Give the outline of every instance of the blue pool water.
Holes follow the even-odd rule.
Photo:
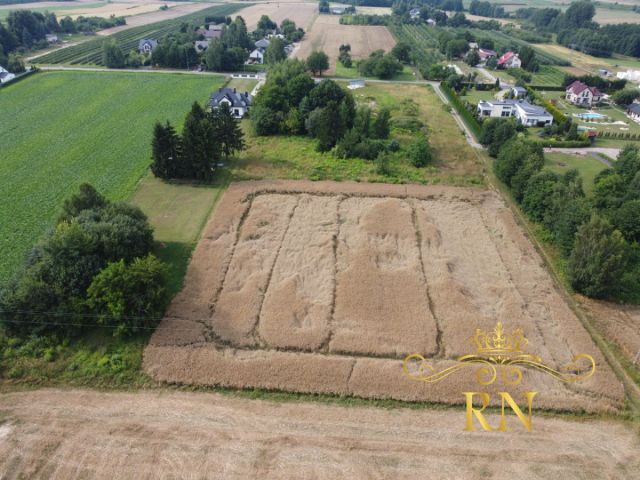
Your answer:
[[[577,117],[585,119],[601,119],[606,117],[605,115],[597,113],[579,113],[581,114],[576,114]]]

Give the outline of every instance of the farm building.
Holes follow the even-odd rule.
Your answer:
[[[640,123],[640,104],[636,103],[633,103],[627,107],[627,111],[626,112],[629,117],[630,118],[636,122]]]
[[[629,80],[629,81],[640,82],[640,70],[628,70],[624,72],[619,72],[616,74],[617,78]]]
[[[219,25],[211,25],[207,28],[201,28],[196,31],[197,35],[202,35],[205,39],[210,40],[220,38],[222,34],[222,30],[225,24],[221,24]]]
[[[138,51],[142,54],[148,54],[150,53],[157,47],[158,43],[155,39],[141,39],[139,42]]]
[[[226,105],[230,108],[232,113],[235,118],[241,118],[246,115],[252,102],[252,96],[247,92],[239,92],[234,88],[221,88],[210,96],[208,105],[211,109],[215,109],[222,105]]]
[[[435,27],[437,24],[437,23],[434,19],[430,18],[429,17],[426,21],[427,25]]]
[[[542,107],[530,104],[529,102],[521,100],[481,100],[478,104],[478,114],[482,117],[499,117],[504,118],[511,117],[515,117],[522,126],[538,126],[551,125],[553,122],[553,117]]]
[[[500,57],[497,62],[497,68],[505,68],[507,69],[512,68],[521,68],[521,61],[516,53],[509,51]]]
[[[9,72],[1,66],[0,67],[0,84],[6,83],[10,81],[15,78],[14,74]]]
[[[576,80],[566,88],[565,96],[566,100],[575,105],[591,107],[597,104],[601,101],[603,94],[595,87],[590,87],[584,83]]]
[[[57,35],[53,34],[47,34],[46,33],[45,38],[48,43],[57,43],[59,40]]]

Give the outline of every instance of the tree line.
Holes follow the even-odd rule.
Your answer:
[[[208,112],[204,110],[199,103],[195,102],[186,116],[184,126],[180,136],[168,120],[165,124],[156,123],[153,130],[152,147],[152,162],[151,169],[155,176],[164,179],[186,179],[200,181],[208,181],[213,180],[217,167],[235,153],[245,148],[244,135],[238,121],[233,116],[230,109],[224,104]]]
[[[142,211],[130,204],[110,202],[90,185],[82,184],[77,192],[66,200],[55,226],[27,255],[23,269],[0,293],[0,324],[9,335],[74,334],[102,325],[112,327],[114,335],[128,335],[156,325],[167,304],[166,282],[167,272],[165,265],[153,255],[154,242],[152,229]]]
[[[514,199],[531,219],[544,227],[551,239],[565,258],[567,275],[573,288],[578,292],[594,298],[605,298],[638,303],[640,299],[640,151],[636,145],[626,145],[613,167],[604,170],[594,179],[594,192],[591,198],[585,195],[582,179],[577,170],[571,170],[561,175],[544,168],[544,156],[541,144],[528,141],[517,135],[512,120],[492,119],[484,122],[480,141],[496,159],[494,165],[494,173],[510,190]]]

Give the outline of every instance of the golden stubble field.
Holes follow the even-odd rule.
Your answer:
[[[294,21],[297,27],[303,28],[306,32],[310,28],[313,21],[318,14],[318,3],[292,2],[278,2],[276,3],[259,3],[241,10],[237,15],[242,17],[245,21],[249,31],[253,31],[257,26],[259,20],[262,15],[266,15],[273,21],[279,25],[285,18]]]
[[[396,42],[386,26],[339,25],[339,15],[319,15],[302,42],[299,49],[295,53],[296,57],[302,59],[307,58],[312,51],[323,51],[329,56],[330,68],[327,74],[334,74],[340,45],[345,44],[351,45],[351,56],[355,59],[362,59],[368,57],[373,51],[382,49],[388,52],[395,46]]]
[[[532,244],[524,237],[508,208],[495,193],[478,189],[436,186],[359,184],[355,183],[277,181],[236,183],[230,187],[210,220],[189,266],[183,290],[175,299],[145,352],[144,369],[158,380],[175,383],[228,386],[458,404],[464,402],[462,392],[478,390],[472,369],[434,385],[413,381],[402,375],[402,357],[416,352],[428,357],[436,370],[451,366],[458,356],[475,352],[469,340],[478,326],[489,333],[497,321],[502,321],[508,331],[521,326],[530,343],[527,352],[537,354],[550,366],[559,370],[578,353],[591,353],[599,366],[594,377],[582,383],[567,385],[535,371],[525,370],[523,383],[510,389],[519,398],[526,389],[541,392],[535,401],[538,407],[593,411],[617,411],[623,406],[624,391],[581,323],[557,291]],[[505,386],[497,382],[487,389],[498,392]]]

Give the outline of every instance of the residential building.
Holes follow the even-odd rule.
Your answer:
[[[576,80],[566,88],[566,92],[565,99],[575,105],[589,107],[596,105],[602,100],[603,94],[595,87],[591,87],[580,81]]]
[[[148,54],[150,53],[157,47],[158,43],[155,39],[141,39],[139,42],[138,51],[142,54]]]
[[[515,117],[522,126],[540,126],[551,125],[553,122],[553,117],[542,107],[535,105],[523,100],[511,100],[481,100],[478,104],[478,114],[482,117],[504,118]]]
[[[505,68],[507,69],[512,68],[521,68],[521,61],[516,53],[509,51],[500,57],[497,62],[497,68]]]
[[[640,123],[640,104],[638,103],[631,103],[627,108],[627,114],[630,118],[636,122]]]
[[[1,66],[0,67],[0,84],[3,84],[8,82],[14,79],[15,78],[15,74],[9,72]]]
[[[226,105],[230,108],[232,113],[235,118],[241,118],[245,116],[249,110],[252,100],[251,95],[247,92],[239,92],[234,88],[220,88],[217,92],[213,93],[210,98],[208,104],[211,109],[215,109],[222,105]]]
[[[270,44],[270,42],[268,39],[264,38],[255,42],[255,47],[258,49],[262,49],[266,50]]]
[[[264,59],[266,50],[263,48],[256,48],[250,53],[249,58],[247,62],[249,64],[264,64]]]
[[[410,18],[413,20],[416,20],[420,18],[420,9],[418,8],[414,8],[409,11]]]
[[[497,57],[497,55],[495,51],[487,49],[480,48],[479,47],[478,52],[480,59],[482,62],[486,62],[489,58],[493,57]]]
[[[199,41],[195,41],[194,47],[197,52],[199,53],[204,51],[209,47],[210,41],[211,40],[197,40]]]
[[[478,50],[479,48],[479,46],[477,42],[469,42],[468,44],[469,50]]]

